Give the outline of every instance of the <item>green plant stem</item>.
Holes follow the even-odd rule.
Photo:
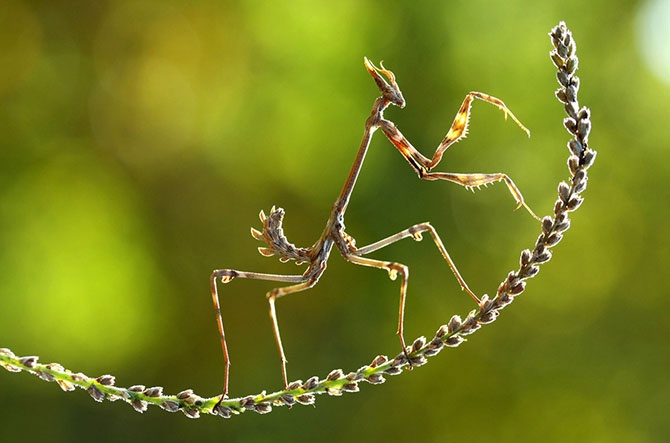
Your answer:
[[[404,367],[418,367],[446,347],[455,347],[464,342],[466,337],[497,318],[500,312],[525,290],[526,281],[539,273],[539,266],[549,261],[552,256],[550,249],[557,244],[570,226],[569,213],[578,209],[583,200],[580,194],[586,189],[588,169],[594,161],[596,153],[587,146],[591,125],[589,108],[579,107],[577,96],[580,81],[574,74],[577,68],[576,45],[564,22],[560,22],[550,34],[554,48],[551,52],[551,59],[558,69],[557,77],[560,87],[556,92],[557,99],[564,105],[567,115],[563,124],[573,137],[568,144],[569,151],[568,166],[571,175],[569,183],[561,182],[558,187],[558,195],[553,215],[542,218],[542,230],[533,248],[521,252],[519,270],[510,272],[499,286],[493,299],[484,294],[479,307],[464,318],[453,316],[446,325],[440,326],[431,341],[419,336],[409,347],[406,354],[402,352],[392,359],[382,355],[375,357],[371,363],[347,374],[338,369],[332,371],[324,378],[312,377],[304,382],[300,380],[289,383],[286,389],[268,394],[264,392],[239,398],[201,397],[189,389],[174,395],[163,395],[163,388],[137,385],[126,388],[114,386],[115,378],[109,374],[94,378],[65,369],[59,363],[41,364],[36,356],[18,357],[9,349],[0,347],[0,365],[11,372],[27,372],[47,381],[56,382],[64,391],[72,391],[77,387],[86,390],[96,402],[122,400],[130,404],[139,412],[144,412],[149,405],[155,405],[169,412],[182,411],[187,417],[197,418],[202,414],[218,415],[225,418],[251,410],[261,413],[270,412],[274,406],[292,406],[297,403],[305,405],[314,404],[316,394],[341,395],[346,392],[359,392],[359,382],[364,381],[373,384],[383,383],[386,376],[405,373]]]

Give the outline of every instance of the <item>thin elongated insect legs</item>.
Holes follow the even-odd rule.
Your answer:
[[[441,239],[434,228],[430,223],[427,222],[414,225],[398,233],[366,246],[356,249],[354,255],[363,256],[388,246],[399,241],[410,237],[417,241],[422,240],[422,232],[429,232],[436,246],[447,263],[462,289],[468,293],[479,305],[480,301],[478,296],[471,290],[464,279],[461,275],[445,247]]]
[[[471,107],[474,99],[479,99],[495,106],[504,112],[505,121],[508,116],[530,137],[530,132],[515,116],[504,103],[502,100],[484,93],[473,91],[467,94],[447,134],[438,147],[431,161],[427,166],[429,170],[435,167],[440,161],[444,152],[452,145],[467,135],[467,131],[469,122]]]
[[[210,279],[212,298],[216,314],[216,319],[219,332],[224,361],[224,382],[221,400],[225,398],[228,392],[230,361],[225,334],[220,305],[217,283],[217,279],[220,279],[222,283],[228,283],[235,278],[239,278],[263,280],[291,283],[300,283],[306,280],[303,275],[288,275],[266,274],[233,270],[231,269],[220,269],[212,272]],[[275,332],[275,337],[282,361],[282,372],[286,386],[286,376],[285,359],[280,339],[274,307],[274,298],[270,303],[270,312]]]
[[[525,202],[523,196],[518,188],[511,179],[505,173],[463,173],[431,172],[432,168],[441,160],[444,150],[464,136],[467,125],[459,130],[460,134],[457,138],[450,138],[453,130],[453,125],[445,140],[449,140],[448,144],[439,146],[432,161],[417,151],[394,124],[387,120],[381,120],[380,125],[383,133],[394,145],[413,168],[419,177],[426,180],[446,180],[470,188],[477,187],[499,181],[504,181],[517,204],[515,210],[523,206],[534,219],[541,220]],[[457,116],[454,124],[459,128],[463,118],[467,122],[469,113],[462,117]]]
[[[373,267],[387,271],[391,280],[395,280],[399,274],[401,278],[399,314],[397,333],[399,337],[403,351],[407,357],[407,348],[404,337],[404,315],[407,287],[409,274],[409,270],[407,266],[399,263],[372,259],[363,257],[357,254],[348,254],[343,257],[352,263],[365,266]]]
[[[529,214],[534,218],[539,221],[541,220],[525,202],[521,193],[513,181],[505,173],[490,173],[486,174],[480,173],[458,173],[436,172],[430,172],[425,174],[423,178],[427,180],[446,180],[463,186],[470,190],[476,187],[484,186],[495,182],[504,181],[517,204],[515,210],[524,207]]]
[[[509,116],[530,137],[530,132],[515,116],[502,100],[484,93],[474,91],[467,94],[447,134],[437,148],[432,158],[427,158],[414,147],[391,121],[381,118],[377,122],[385,135],[394,145],[413,168],[420,178],[428,180],[447,180],[469,188],[484,185],[498,181],[504,181],[517,204],[517,209],[523,206],[535,219],[540,220],[525,202],[521,193],[514,183],[507,175],[502,173],[484,174],[462,174],[431,172],[431,170],[439,164],[445,151],[452,145],[464,137],[467,133],[472,103],[476,99],[484,101],[495,106],[504,112],[505,120]],[[397,106],[404,107],[405,103],[392,71],[377,68],[366,59],[366,67],[374,79],[384,96],[394,97],[386,90],[390,89],[401,99]],[[391,84],[386,83],[379,73],[387,76]],[[389,97],[389,102],[394,103]]]
[[[456,267],[448,253],[434,227],[428,223],[423,223],[412,226],[398,233],[366,246],[357,249],[353,252],[345,255],[345,259],[356,264],[373,267],[386,270],[392,280],[395,280],[398,274],[401,276],[401,281],[399,311],[397,333],[400,339],[403,351],[407,357],[407,349],[404,338],[404,317],[409,274],[409,270],[407,266],[399,263],[370,259],[362,256],[386,247],[401,240],[408,238],[412,238],[417,241],[421,241],[423,232],[429,232],[434,242],[453,273],[462,289],[464,290],[479,304],[480,300],[468,286]],[[408,359],[411,369],[411,361]]]
[[[431,171],[440,161],[445,149],[466,135],[471,105],[474,99],[480,99],[497,107],[512,118],[525,132],[530,133],[511,112],[500,99],[478,92],[472,92],[467,95],[448,132],[430,160],[414,148],[393,123],[383,117],[384,110],[392,104],[401,108],[405,107],[405,101],[393,73],[382,66],[378,69],[366,57],[365,65],[382,94],[375,100],[372,111],[365,124],[365,132],[352,167],[319,240],[310,248],[298,248],[287,240],[282,230],[283,208],[273,208],[269,217],[260,212],[260,218],[263,223],[263,231],[250,230],[255,239],[266,242],[267,247],[258,248],[261,254],[268,257],[276,254],[282,262],[295,260],[296,264],[308,264],[307,270],[301,275],[287,275],[267,274],[226,269],[214,270],[211,276],[211,289],[225,365],[224,372],[224,385],[221,401],[226,397],[228,390],[230,361],[222,318],[217,285],[217,278],[226,284],[235,278],[266,280],[294,284],[286,287],[273,289],[266,295],[268,302],[277,349],[280,355],[284,388],[288,386],[285,356],[275,308],[276,300],[286,295],[313,287],[325,269],[332,248],[335,244],[342,255],[352,263],[386,270],[393,281],[401,275],[399,315],[397,332],[406,357],[407,348],[404,338],[404,315],[409,273],[408,267],[402,264],[362,257],[367,254],[409,237],[420,240],[422,232],[428,232],[462,288],[479,304],[479,299],[461,276],[434,228],[428,223],[418,224],[396,234],[362,248],[355,248],[353,238],[344,231],[344,215],[368,149],[373,134],[379,127],[414,169],[420,178],[430,180],[447,180],[469,188],[503,180],[517,203],[517,209],[522,206],[535,218],[540,220],[525,203],[522,194],[511,179],[505,174],[463,174]]]
[[[288,385],[287,371],[286,367],[287,361],[283,348],[275,307],[275,301],[283,296],[308,289],[312,287],[317,283],[317,279],[311,279],[293,286],[274,289],[266,294],[270,309],[270,316],[272,321],[274,334],[277,348],[279,353],[282,367],[282,372],[284,388],[286,389]]]

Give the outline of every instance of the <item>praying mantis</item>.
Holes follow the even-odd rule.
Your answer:
[[[462,288],[479,304],[480,300],[468,286],[456,267],[434,227],[429,223],[420,223],[374,243],[361,247],[356,246],[355,239],[345,231],[344,216],[373,135],[379,129],[392,143],[421,179],[433,181],[444,180],[469,188],[477,187],[500,181],[504,182],[517,204],[516,209],[524,207],[533,218],[540,220],[525,202],[521,193],[510,177],[503,173],[463,173],[433,172],[448,148],[466,135],[472,103],[476,99],[492,104],[508,116],[530,137],[530,132],[514,115],[500,99],[480,92],[471,92],[467,94],[449,130],[431,158],[425,157],[407,140],[394,123],[384,117],[384,112],[390,105],[405,108],[405,100],[393,72],[384,68],[383,63],[378,67],[364,57],[365,67],[375,82],[381,94],[375,101],[371,112],[365,123],[363,138],[348,176],[327,220],[326,225],[321,235],[312,246],[305,248],[297,247],[288,241],[283,232],[282,225],[285,210],[273,207],[268,215],[261,211],[262,230],[251,229],[252,237],[267,244],[257,250],[266,257],[277,255],[282,262],[294,261],[308,266],[302,274],[271,274],[229,269],[217,269],[212,272],[210,279],[212,297],[224,360],[224,382],[221,400],[227,397],[229,385],[230,360],[221,312],[217,281],[228,283],[235,279],[263,280],[287,284],[273,289],[266,293],[276,346],[280,357],[284,388],[288,387],[287,362],[282,341],[275,307],[276,299],[314,287],[326,269],[328,260],[334,246],[346,260],[354,264],[386,270],[391,280],[400,279],[400,299],[397,331],[403,351],[407,357],[407,348],[404,337],[405,302],[407,293],[409,270],[407,266],[400,263],[369,258],[369,254],[404,239],[411,238],[420,242],[423,233],[428,233]]]

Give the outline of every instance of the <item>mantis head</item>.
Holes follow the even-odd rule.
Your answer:
[[[380,62],[381,68],[377,68],[366,56],[364,59],[366,68],[375,81],[383,97],[391,103],[403,109],[405,105],[405,100],[395,79],[395,76],[392,71],[385,69],[382,62]],[[382,73],[386,78],[386,79],[381,75]]]

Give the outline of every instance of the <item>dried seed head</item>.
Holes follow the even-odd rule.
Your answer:
[[[216,405],[215,405],[213,409],[213,412],[217,415],[223,418],[230,418],[232,413],[230,408],[220,403]]]
[[[163,388],[159,386],[155,387],[153,387],[149,388],[144,391],[144,394],[149,397],[159,397],[163,395]]]
[[[319,381],[318,377],[314,376],[312,377],[311,377],[302,385],[302,389],[305,390],[313,390],[317,388]]]
[[[361,380],[365,377],[364,376],[362,373],[358,372],[351,372],[344,378],[352,382],[356,382]]]
[[[182,401],[190,400],[190,399],[194,393],[192,389],[187,389],[178,393],[176,396],[179,400],[184,400]],[[144,389],[141,390],[144,391]]]
[[[71,375],[71,379],[75,382],[87,382],[91,380],[84,374],[80,372],[76,373]]]
[[[577,69],[578,67],[578,58],[576,57],[573,57],[569,58],[565,66],[565,69],[568,74],[573,75]]]
[[[181,409],[185,416],[192,419],[196,419],[200,417],[200,413],[198,409],[193,407],[189,407],[187,408]]]
[[[60,379],[55,380],[59,386],[62,390],[67,392],[76,390],[75,389],[75,385],[71,383],[68,381]]]
[[[591,121],[587,119],[580,119],[578,123],[577,129],[581,140],[586,142],[591,129]]]
[[[570,189],[569,185],[565,182],[561,182],[558,187],[558,191],[560,198],[563,203],[567,203],[567,202],[570,197]]]
[[[95,384],[91,384],[87,389],[87,391],[96,402],[101,402],[105,399],[105,395]]]
[[[569,211],[573,211],[577,210],[582,203],[583,202],[583,198],[581,196],[577,195],[573,195],[571,199],[567,202],[567,206]]]
[[[256,404],[255,409],[256,412],[260,414],[264,414],[268,413],[272,411],[272,405],[269,403],[265,402],[261,402],[261,403]]]
[[[521,293],[525,290],[525,287],[526,283],[522,281],[515,286],[510,289],[509,292],[510,295],[517,295]]]
[[[238,403],[242,408],[247,409],[253,409],[254,405],[255,405],[254,396],[250,395],[240,399]]]
[[[576,119],[578,111],[578,103],[572,102],[566,102],[568,103],[564,103],[564,108],[568,116],[569,116],[574,119]],[[576,135],[574,132],[572,133]]]
[[[329,373],[326,379],[328,381],[333,381],[338,380],[344,377],[344,372],[340,369],[335,369]]]
[[[135,392],[141,392],[145,391],[146,387],[143,385],[134,385],[130,387],[129,386],[128,391]]]
[[[562,234],[558,233],[553,233],[545,240],[545,244],[549,247],[552,247],[559,243],[562,238]]]
[[[452,336],[447,338],[445,342],[445,346],[450,347],[456,347],[460,345],[465,339],[459,335],[454,335]]]
[[[581,193],[586,189],[587,185],[587,181],[586,179],[582,180],[580,180],[576,178],[575,181],[573,188],[573,192],[577,194]]]
[[[0,365],[1,366],[5,369],[10,372],[21,372],[23,369],[20,367],[9,364],[2,362]]]
[[[388,361],[388,357],[384,355],[378,355],[369,366],[373,368],[384,364]]]
[[[298,380],[288,384],[288,385],[286,388],[286,390],[290,391],[295,390],[301,388],[302,384],[303,384],[302,380]]]
[[[423,336],[421,336],[414,341],[411,347],[410,353],[414,353],[419,351],[420,349],[424,347],[426,342],[426,338]]]
[[[130,403],[131,405],[135,410],[136,411],[140,413],[144,413],[147,409],[147,403],[138,399],[133,399]]]
[[[481,327],[481,326],[477,321],[475,317],[476,313],[477,312],[473,311],[469,313],[463,324],[462,328],[460,332],[461,335],[468,335],[473,333]]]
[[[96,379],[97,382],[105,386],[113,386],[115,382],[115,377],[111,375],[102,375]]]
[[[547,248],[540,253],[538,254],[537,255],[535,259],[535,263],[540,264],[547,262],[551,259],[552,255],[551,250],[550,252]]]
[[[522,270],[522,278],[527,279],[532,278],[539,272],[539,268],[536,264],[531,266],[527,267]]]
[[[577,156],[580,156],[583,151],[584,147],[584,146],[579,140],[573,139],[568,142],[568,147],[571,153]]]
[[[10,358],[14,358],[16,357],[14,353],[8,348],[0,348],[0,355],[2,355],[6,356]]]
[[[569,171],[573,175],[575,175],[579,169],[580,165],[580,159],[577,155],[573,155],[568,158],[567,162]]]
[[[578,85],[571,81],[571,84],[566,88],[565,89],[565,96],[568,102],[577,102]]]
[[[354,382],[352,383],[348,383],[342,386],[342,391],[352,393],[359,392],[359,388],[358,383]]]
[[[499,284],[496,294],[498,295],[495,299],[496,308],[500,307],[499,306],[499,298],[500,294],[503,294],[508,292],[511,286],[507,280],[505,280]]]
[[[500,293],[499,296],[495,298],[496,303],[495,304],[496,310],[500,310],[512,303],[514,295],[507,293]]]
[[[325,392],[331,396],[342,396],[343,392],[341,389],[342,388],[334,387],[327,387],[325,390]]]
[[[578,114],[578,118],[583,119],[590,119],[590,115],[591,113],[590,109],[586,107],[581,107],[580,110]],[[577,84],[579,80],[577,77],[576,77],[575,78]]]
[[[418,367],[423,365],[427,363],[427,360],[425,356],[420,354],[421,355],[412,356],[411,355],[409,359],[411,367]]]
[[[574,179],[580,181],[586,181],[588,180],[587,173],[584,169],[579,169],[575,174],[575,175]],[[589,151],[586,153],[590,152],[594,154],[596,153],[593,151]]]
[[[579,77],[575,76],[574,76],[570,79],[570,83],[569,87],[574,88],[576,92],[577,91],[579,90],[580,86],[580,81]],[[582,118],[581,114],[581,110],[579,111],[577,115],[578,118]],[[575,97],[574,102],[577,103],[577,98],[575,94]]]
[[[448,332],[453,333],[461,328],[462,322],[461,317],[457,315],[453,315],[455,316],[452,316],[447,326],[448,326]]]
[[[47,367],[45,368],[55,371],[60,372],[64,372],[64,368],[61,364],[57,363],[51,363],[44,366]]]
[[[564,119],[564,125],[570,134],[575,135],[576,135],[577,131],[577,124],[576,120],[570,117],[568,117]]]
[[[26,367],[31,369],[34,368],[37,363],[39,359],[39,357],[35,356],[25,356],[27,357],[23,357],[19,358],[19,362]]]
[[[487,324],[491,323],[496,320],[499,314],[499,312],[495,310],[489,310],[489,311],[481,315],[478,321],[478,323],[483,324]]]
[[[492,302],[489,298],[488,294],[483,294],[480,299],[479,306],[479,310],[481,311],[485,311],[491,308]]]
[[[507,277],[506,280],[510,285],[514,285],[519,282],[519,277],[517,273],[513,271],[509,272]]]
[[[286,394],[280,397],[280,401],[287,406],[289,406],[289,407],[295,404],[296,402],[294,395]]]
[[[570,225],[570,221],[571,220],[567,219],[563,222],[558,224],[557,225],[555,229],[556,232],[563,232],[569,229]]]
[[[372,384],[381,384],[385,382],[385,379],[382,374],[376,373],[372,374],[371,374],[366,377],[365,378],[366,381]]]
[[[315,402],[315,396],[311,394],[302,394],[294,398],[299,403],[303,405],[313,405]]]
[[[400,352],[391,362],[391,366],[394,367],[400,367],[407,363],[407,357],[405,353],[406,352]]]
[[[441,325],[438,329],[435,335],[436,338],[439,338],[447,334],[448,332],[448,326],[446,325]]]
[[[436,355],[443,349],[444,345],[442,341],[439,337],[435,337],[429,344],[427,349],[425,349],[423,354],[427,357],[431,357]]]
[[[594,161],[596,156],[596,152],[591,150],[587,150],[584,154],[582,158],[582,162],[581,162],[584,168],[587,169],[592,165]]]
[[[40,370],[38,370],[34,373],[41,379],[48,382],[52,382],[56,380],[55,376],[53,374]]]
[[[560,102],[565,103],[569,101],[566,94],[566,89],[564,88],[560,88],[556,90],[555,94],[557,98]]]
[[[564,59],[560,56],[556,50],[552,50],[550,54],[553,63],[554,63],[557,68],[559,68],[563,67],[564,63]]]
[[[168,412],[175,412],[179,410],[179,403],[173,400],[166,400],[158,404],[164,410]]]
[[[564,211],[564,207],[563,202],[562,202],[559,197],[555,203],[554,210],[554,214],[557,215],[561,214]]]
[[[403,372],[401,367],[396,366],[392,366],[382,372],[385,374],[393,376],[394,375],[398,375],[402,373]]]

